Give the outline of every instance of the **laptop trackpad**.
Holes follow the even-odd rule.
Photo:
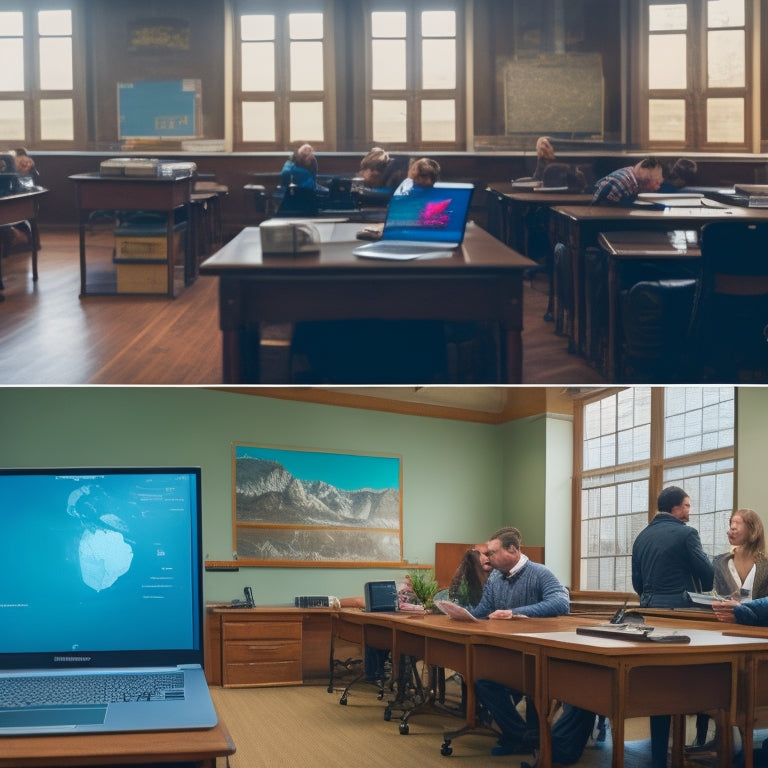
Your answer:
[[[52,706],[51,707],[10,709],[0,710],[0,728],[34,728],[55,726],[64,728],[103,723],[106,715],[107,706]]]

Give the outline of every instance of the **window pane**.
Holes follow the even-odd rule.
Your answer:
[[[302,141],[324,141],[323,116],[323,102],[295,102],[290,104],[290,139],[291,143]]]
[[[241,25],[241,39],[253,41],[266,41],[275,39],[275,19],[273,15],[246,15],[241,17],[240,21]]]
[[[422,67],[423,75],[422,88],[427,89],[454,89],[456,85],[456,45],[455,40],[423,40],[422,45]]]
[[[40,43],[40,87],[44,90],[72,90],[73,86],[72,53],[72,39],[67,37],[59,38],[41,38]]]
[[[456,37],[456,13],[452,11],[428,11],[421,14],[422,22],[422,36],[427,37]]]
[[[659,5],[653,4],[649,6],[649,31],[657,31],[684,30],[687,28],[687,6],[681,2],[677,4]]]
[[[670,100],[650,99],[649,104],[649,141],[677,141],[681,142],[685,140],[685,116],[686,106],[684,100]]]
[[[649,89],[681,89],[687,86],[686,35],[654,35],[649,38]]]
[[[24,91],[23,43],[21,39],[0,39],[0,91]]]
[[[23,14],[20,12],[0,12],[0,29],[3,36],[23,36]]]
[[[406,37],[406,14],[403,12],[372,12],[371,17],[372,37]]]
[[[296,13],[289,15],[289,35],[292,40],[303,39],[320,39],[323,35],[323,13]]]
[[[24,101],[0,101],[0,140],[23,140],[25,136]]]
[[[243,141],[250,142],[272,142],[276,141],[275,118],[275,102],[269,101],[265,102],[243,102],[242,107],[242,125]]]
[[[745,139],[744,132],[744,98],[719,98],[717,99],[707,99],[707,141],[718,143],[743,143]]]
[[[63,140],[70,141],[74,138],[73,99],[41,99],[40,104],[41,125],[40,130],[42,140]]]
[[[377,90],[403,90],[406,86],[406,72],[405,68],[406,56],[406,48],[405,41],[399,40],[373,40],[372,45],[372,89]]]
[[[708,15],[707,22],[708,27],[733,27],[745,25],[745,15],[744,0],[708,0],[707,7],[707,11]]]
[[[745,38],[743,30],[733,30],[729,31],[708,32],[708,84],[710,88],[721,87],[745,87]]]
[[[246,43],[242,45],[242,91],[253,91],[270,92],[275,90],[275,66],[274,43],[270,42],[262,43]]]
[[[294,91],[323,91],[323,42],[295,42],[290,44],[290,89]]]
[[[393,143],[405,143],[407,139],[407,105],[405,100],[386,100],[374,99],[372,105],[373,133],[373,140],[384,144],[388,142]]]
[[[52,36],[57,35],[72,36],[71,12],[68,10],[56,10],[54,11],[40,11],[38,14],[38,31],[41,36]]]
[[[455,101],[451,99],[445,100],[422,100],[422,109],[421,132],[423,141],[455,141],[456,134],[455,127]]]

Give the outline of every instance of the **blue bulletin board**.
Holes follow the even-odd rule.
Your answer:
[[[118,83],[118,134],[120,139],[133,138],[199,138],[201,125],[201,81],[196,78],[170,81],[144,81],[124,83]]]

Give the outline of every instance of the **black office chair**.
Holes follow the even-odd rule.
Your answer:
[[[684,361],[689,345],[689,332],[697,284],[695,279],[664,279],[651,281],[640,281],[620,294],[620,348],[617,358],[617,381],[624,381],[658,383],[674,383],[684,379]]]
[[[701,285],[696,297],[693,331],[696,344],[696,363],[700,381],[756,383],[768,381],[768,257],[768,222],[729,221],[711,223],[704,226],[701,233],[702,271]]]
[[[313,189],[290,185],[285,192],[275,216],[283,218],[313,218],[318,216],[318,199],[316,193]]]

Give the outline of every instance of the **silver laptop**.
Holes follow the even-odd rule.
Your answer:
[[[3,544],[0,589],[0,736],[211,728],[218,722],[203,671],[203,622],[201,548],[201,474],[199,468],[92,468],[88,469],[0,469],[0,540]]]
[[[402,260],[421,258],[450,257],[463,241],[470,204],[474,188],[473,184],[457,183],[438,183],[431,187],[412,187],[408,194],[393,196],[389,203],[381,240],[356,247],[353,254],[363,257]]]

